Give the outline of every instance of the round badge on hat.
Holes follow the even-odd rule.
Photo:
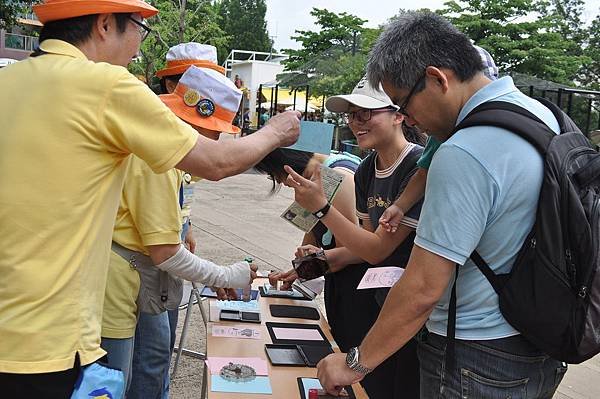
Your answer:
[[[209,98],[200,99],[196,106],[197,111],[201,116],[205,117],[209,117],[214,114],[215,110],[215,106],[212,100],[208,99]]]
[[[195,106],[199,103],[201,97],[199,92],[193,89],[188,89],[185,93],[183,99],[185,104],[190,107]]]

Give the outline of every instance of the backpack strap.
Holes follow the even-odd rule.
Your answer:
[[[476,126],[492,126],[502,128],[508,130],[524,139],[536,148],[541,155],[545,156],[548,147],[551,141],[556,135],[545,123],[536,116],[524,108],[514,104],[503,101],[492,101],[483,103],[472,110],[455,128],[452,134],[464,128]]]
[[[455,341],[456,319],[456,308],[457,304],[456,291],[456,285],[459,272],[459,265],[455,264],[455,274],[453,283],[451,293],[448,311],[448,315],[446,339],[446,343],[444,363],[444,374],[451,372],[456,363],[455,352]]]
[[[565,132],[576,132],[581,133],[581,131],[575,123],[560,107],[549,100],[545,98],[539,97],[534,98],[551,111],[554,116],[557,120],[560,130],[561,134]]]
[[[501,284],[498,280],[498,277],[485,261],[477,251],[473,251],[473,252],[470,256],[470,258],[473,262],[487,279],[492,286],[496,294],[500,295],[502,288]]]

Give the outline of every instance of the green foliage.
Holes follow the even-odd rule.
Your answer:
[[[218,13],[222,20],[222,25],[224,30],[228,36],[228,40],[219,47],[219,57],[222,62],[232,49],[267,52],[271,51],[272,43],[268,33],[265,17],[267,8],[264,0],[222,0],[217,3]]]
[[[30,12],[31,5],[40,2],[38,1],[27,1],[5,0],[0,0],[0,29],[10,30],[14,25],[16,25],[19,14],[23,13]]]
[[[560,83],[571,84],[576,79],[582,64],[588,59],[582,52],[582,41],[585,36],[581,23],[582,0],[470,0],[466,1],[448,1],[439,13],[446,17],[477,44],[489,50],[501,71],[523,73]]]
[[[224,45],[229,39],[220,25],[220,18],[215,7],[210,0],[154,0],[149,2],[159,10],[159,14],[146,22],[153,29],[153,33],[142,43],[140,60],[130,65],[130,69],[134,74],[143,76],[149,84],[157,81],[154,77],[155,72],[163,67],[165,63],[165,56],[169,48],[177,44],[191,41],[201,43],[214,45],[218,48]]]
[[[588,31],[588,42],[586,47],[584,50],[584,54],[588,57],[582,68],[581,73],[581,80],[584,85],[593,90],[600,90],[600,13],[593,21]]]
[[[350,52],[356,52],[360,38],[360,34],[364,31],[363,24],[367,21],[345,12],[337,14],[324,9],[313,8],[310,14],[317,19],[316,24],[320,27],[315,31],[308,31],[296,30],[297,35],[291,38],[302,44],[302,48],[297,50],[291,49],[282,50],[290,57],[285,62],[286,70],[300,70],[311,73],[315,71],[315,68],[310,66],[315,58],[324,59],[328,59]]]
[[[312,94],[317,96],[344,93],[349,93],[364,74],[368,52],[380,33],[380,29],[371,29],[363,27],[365,20],[344,12],[337,14],[324,9],[313,8],[310,14],[317,19],[316,23],[318,27],[316,31],[296,31],[297,35],[291,38],[303,44],[299,50],[289,49],[283,50],[289,55],[289,59],[284,62],[287,73],[278,76],[278,80],[284,85],[291,86],[310,85]]]

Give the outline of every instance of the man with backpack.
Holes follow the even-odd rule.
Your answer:
[[[536,330],[551,330],[556,327],[550,313],[547,324],[529,325],[518,318],[510,306],[511,298],[521,294],[541,294],[550,278],[526,279],[520,275],[505,286],[529,281],[507,297],[495,276],[510,273],[514,264],[520,265],[521,247],[533,248],[546,237],[537,230],[541,221],[553,220],[538,213],[538,199],[548,187],[548,159],[539,154],[553,155],[552,146],[533,146],[520,136],[530,133],[534,138],[543,137],[547,144],[557,136],[568,117],[558,119],[552,111],[541,103],[522,94],[508,76],[492,82],[483,75],[480,59],[468,38],[443,18],[431,13],[407,12],[394,21],[380,37],[372,52],[369,64],[369,80],[375,85],[382,83],[386,92],[399,107],[408,122],[443,142],[432,161],[414,249],[404,275],[390,291],[378,320],[361,345],[345,354],[330,355],[318,364],[318,377],[328,392],[336,394],[344,386],[359,380],[402,346],[426,324],[427,330],[420,333],[421,398],[551,398],[566,372],[566,364],[549,356],[552,346],[538,338]],[[468,114],[491,104],[491,108],[514,107],[513,114],[498,114],[497,120],[481,119],[478,123]],[[542,270],[535,253],[520,270]],[[505,127],[515,121],[534,126],[523,133]],[[493,286],[471,258],[486,262],[492,273],[488,273]],[[551,305],[524,299],[518,306],[524,309]],[[552,298],[553,291],[544,294]]]

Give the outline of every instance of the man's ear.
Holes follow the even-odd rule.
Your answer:
[[[448,91],[449,85],[449,77],[447,74],[447,70],[442,70],[436,67],[432,66],[428,66],[426,69],[426,76],[433,82],[436,87],[439,87],[444,94]]]
[[[100,14],[96,20],[95,28],[96,32],[101,39],[105,39],[109,33],[112,28],[113,30],[115,21],[113,14]]]

